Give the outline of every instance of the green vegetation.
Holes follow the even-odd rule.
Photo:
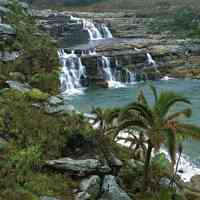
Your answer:
[[[188,100],[180,96],[173,92],[169,91],[164,91],[158,94],[155,88],[151,85],[151,89],[153,93],[155,102],[153,106],[149,104],[142,91],[138,97],[138,102],[135,102],[127,106],[122,112],[119,119],[119,125],[116,137],[120,131],[124,131],[128,130],[130,134],[130,137],[134,135],[136,130],[143,133],[144,135],[141,140],[141,135],[138,139],[134,136],[132,140],[139,140],[141,141],[139,142],[147,144],[147,149],[143,148],[142,149],[145,155],[144,174],[144,189],[147,188],[150,180],[149,177],[150,170],[149,170],[151,159],[151,155],[154,148],[155,151],[159,151],[160,147],[164,144],[168,150],[171,160],[171,172],[173,173],[174,166],[176,162],[176,151],[180,136],[184,137],[188,136],[189,137],[200,138],[199,134],[200,130],[198,127],[194,127],[191,125],[186,124],[179,121],[180,117],[191,117],[191,107],[186,107],[185,109],[178,111],[172,111],[171,107],[174,107],[177,103],[181,103],[190,104]]]
[[[6,40],[1,46],[1,49],[5,51],[15,51],[20,52],[21,55],[19,57],[16,61],[8,63],[0,62],[0,70],[9,80],[9,74],[12,72],[18,72],[22,73],[25,77],[26,82],[33,83],[34,87],[37,87],[43,91],[49,93],[54,94],[58,92],[59,86],[59,77],[57,72],[59,69],[59,65],[57,53],[57,46],[52,39],[47,33],[41,32],[38,28],[36,24],[35,18],[31,15],[29,10],[24,10],[18,2],[19,1],[12,0],[8,7],[11,11],[6,18],[5,22],[11,25],[16,31],[16,38]]]
[[[92,137],[93,131],[90,125],[84,119],[81,115],[74,114],[56,115],[55,116],[47,115],[42,109],[34,108],[32,105],[35,100],[28,98],[26,94],[21,93],[14,90],[8,90],[0,96],[0,129],[1,137],[8,138],[9,144],[1,148],[0,165],[0,199],[13,200],[24,200],[33,199],[38,200],[40,196],[51,196],[60,198],[62,200],[68,200],[72,199],[71,190],[77,184],[70,177],[43,169],[44,161],[57,158],[62,157],[69,140],[70,140],[71,136],[81,131],[82,138]]]
[[[174,12],[169,14],[170,15],[159,17],[161,18],[155,18],[155,20],[150,26],[153,31],[158,33],[166,31],[170,31],[170,32],[178,37],[186,38],[188,37],[193,38],[191,37],[199,38],[200,29],[199,24],[199,19],[198,8],[197,8],[190,6],[181,6],[183,7],[178,7]]]

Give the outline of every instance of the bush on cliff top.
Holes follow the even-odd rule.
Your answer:
[[[41,82],[42,80],[38,79],[34,83],[42,90],[53,94],[58,92],[59,86],[59,82],[58,73],[55,74],[54,72],[59,69],[59,63],[57,53],[57,45],[53,42],[51,37],[48,34],[41,31],[37,27],[35,18],[27,11],[26,12],[16,0],[12,0],[12,4],[9,4],[9,8],[11,11],[7,17],[6,22],[14,27],[16,31],[16,36],[15,40],[11,43],[7,44],[4,48],[10,51],[18,51],[22,54],[15,62],[11,62],[8,64],[10,68],[5,70],[7,64],[0,63],[1,71],[5,72],[5,74],[9,79],[8,74],[11,72],[20,72],[24,74],[27,82],[31,83],[32,79],[32,76],[42,73],[46,75],[48,83],[53,81],[53,84],[45,84],[49,86],[47,87]]]

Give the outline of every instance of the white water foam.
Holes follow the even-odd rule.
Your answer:
[[[108,39],[113,38],[112,34],[108,27],[104,24],[101,25],[101,29],[103,33],[103,35],[101,32],[95,25],[92,21],[88,19],[84,19],[71,16],[70,15],[70,20],[74,21],[79,24],[82,24],[84,30],[88,30],[87,31],[89,35],[89,37],[91,41],[93,40],[97,40]]]
[[[119,81],[117,81],[112,68],[111,67],[110,58],[106,57],[107,56],[102,56],[101,59],[103,60],[101,60],[103,68],[104,76],[105,76],[104,79],[108,84],[108,87],[111,88],[116,88],[125,87],[125,84],[124,84]]]
[[[61,63],[62,64],[62,68],[60,76],[61,87],[61,91],[66,94],[70,95],[83,94],[83,88],[81,84],[81,78],[83,77],[85,78],[86,77],[85,70],[85,66],[82,65],[80,57],[77,56],[73,51],[69,54],[65,53],[63,49],[62,49],[58,51],[58,55]]]
[[[166,81],[170,80],[174,80],[174,78],[168,76],[164,76],[161,80],[165,80]]]
[[[150,53],[147,53],[146,55],[147,57],[147,61],[148,65],[156,66],[156,64],[155,59],[154,61]]]

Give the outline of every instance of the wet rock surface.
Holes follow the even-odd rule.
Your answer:
[[[124,190],[121,189],[116,180],[116,177],[112,176],[113,175],[108,175],[107,177],[106,175],[103,181],[102,191],[102,195],[100,199],[101,200],[131,200],[131,199]]]
[[[84,200],[97,199],[98,196],[100,192],[101,186],[101,178],[98,176],[94,175],[92,176],[87,179],[83,179],[80,184],[80,191],[76,197],[75,199],[78,200]]]
[[[69,158],[60,158],[62,159],[55,160],[51,160],[46,162],[46,165],[59,170],[70,171],[74,173],[79,176],[84,176],[87,174],[96,174],[100,173],[105,174],[109,173],[111,170],[108,165],[104,164],[103,164],[99,161],[95,159],[91,159],[77,160]]]

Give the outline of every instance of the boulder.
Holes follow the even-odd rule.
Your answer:
[[[91,177],[87,179],[83,179],[80,184],[80,194],[79,192],[75,199],[78,200],[85,200],[96,199],[100,191],[101,180],[99,176],[95,175],[91,176]]]
[[[19,53],[17,52],[11,52],[3,51],[5,52],[0,52],[0,60],[7,61],[12,61],[16,60],[16,59],[19,55]]]
[[[46,113],[50,114],[63,113],[61,114],[66,113],[67,113],[75,111],[75,109],[73,105],[68,104],[58,105],[54,105],[46,104],[45,109]]]
[[[4,7],[3,8],[0,4],[0,16],[2,16],[2,17],[6,15],[8,13],[9,13],[10,10]]]
[[[0,6],[7,6],[9,4],[8,0],[0,0]]]
[[[98,160],[94,159],[90,159],[78,160],[73,159],[66,157],[68,158],[63,158],[55,160],[46,161],[47,166],[60,170],[62,170],[70,172],[79,176],[84,176],[88,174],[106,174],[110,172],[111,172],[111,170],[109,166],[105,164],[103,164]]]
[[[119,185],[117,184],[116,177],[115,177],[111,175],[107,175],[107,177],[106,175],[103,181],[102,191],[102,195],[100,199],[101,200],[131,200],[131,199],[125,191],[121,189]]]
[[[30,92],[32,88],[31,87],[29,84],[24,84],[17,81],[6,81],[6,82],[9,86],[10,88],[15,89],[19,91],[24,93],[29,92]]]
[[[60,98],[56,96],[51,96],[50,98],[49,96],[48,102],[49,104],[54,106],[59,105],[61,105],[63,102],[64,101]]]
[[[12,26],[8,24],[4,24],[0,23],[0,35],[16,35],[16,31],[15,30]]]

